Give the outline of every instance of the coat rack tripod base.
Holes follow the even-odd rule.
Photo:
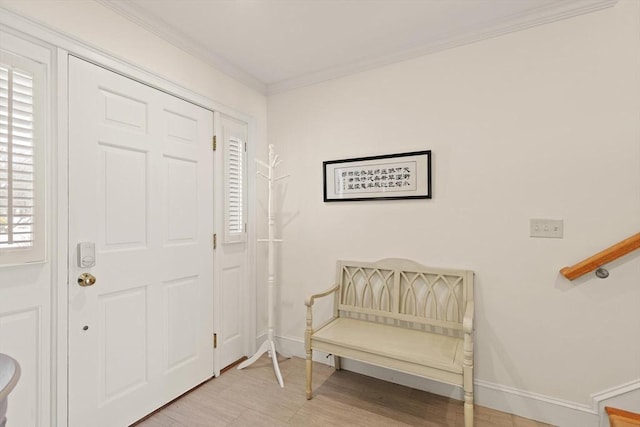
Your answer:
[[[272,361],[274,371],[280,387],[284,387],[284,383],[277,359],[277,354],[276,349],[275,342],[271,340],[265,340],[255,354],[250,358],[241,363],[238,367],[238,369],[242,369],[249,366],[261,357],[264,353],[268,353],[268,354]]]
[[[274,182],[285,178],[289,175],[274,178],[274,170],[280,163],[279,156],[274,154],[274,146],[269,144],[269,164],[256,160],[258,164],[267,169],[267,174],[258,171],[258,176],[264,178],[268,183],[268,239],[258,239],[259,242],[264,242],[268,243],[268,276],[267,280],[268,290],[267,300],[268,308],[268,332],[267,339],[260,347],[255,354],[238,366],[238,369],[242,369],[251,365],[257,360],[267,351],[272,361],[274,371],[280,387],[284,387],[284,383],[278,363],[277,356],[276,345],[274,339],[274,325],[273,316],[275,296],[275,243],[279,243],[283,240],[275,238],[275,219],[273,205],[273,186]]]

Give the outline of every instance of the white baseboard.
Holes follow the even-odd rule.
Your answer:
[[[481,380],[475,380],[475,402],[479,405],[558,426],[563,427],[598,427],[600,422],[600,409],[598,404],[588,405],[563,400]],[[342,364],[343,369],[428,392],[456,399],[462,400],[462,391],[457,387],[395,371],[345,359]],[[299,338],[276,336],[278,350],[287,355],[305,358],[304,340]],[[314,361],[330,365],[334,362],[331,357],[327,358],[325,353],[314,351],[313,357]]]
[[[640,413],[640,379],[635,380],[609,389],[608,389],[593,395],[592,396],[594,404],[593,405],[601,415],[600,423],[600,427],[609,427],[609,421],[604,409],[605,405],[633,412]]]
[[[599,414],[592,406],[551,397],[477,379],[474,381],[475,387],[475,402],[479,405],[561,427],[596,427],[599,423]]]

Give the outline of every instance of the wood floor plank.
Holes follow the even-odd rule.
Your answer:
[[[314,364],[313,399],[305,400],[305,360],[297,358],[279,358],[279,364],[285,383],[285,388],[279,387],[269,358],[265,355],[244,370],[230,369],[220,376],[204,384],[137,424],[136,427],[215,427],[220,426],[245,427],[324,427],[328,426],[371,427],[407,426],[430,427],[464,427],[463,405],[460,401],[383,381],[348,371],[334,371],[331,367],[321,364]],[[551,427],[548,425],[476,405],[475,416],[475,427]]]

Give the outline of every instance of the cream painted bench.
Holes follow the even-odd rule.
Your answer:
[[[312,350],[319,350],[333,355],[336,369],[340,369],[340,357],[347,358],[462,387],[464,391],[464,414],[466,427],[473,427],[473,332],[474,328],[473,271],[428,268],[407,259],[386,259],[375,263],[344,261],[338,261],[336,285],[325,292],[308,297],[305,303],[307,307],[307,324],[305,336],[306,358],[306,398],[312,398]],[[317,328],[313,327],[312,309],[314,300],[334,294],[334,312],[332,318]]]

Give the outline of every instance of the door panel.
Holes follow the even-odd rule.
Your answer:
[[[147,153],[137,151],[127,148],[110,146],[98,143],[98,151],[100,156],[99,175],[99,186],[105,196],[97,200],[101,214],[100,228],[104,224],[104,229],[100,231],[103,238],[99,240],[103,243],[102,250],[118,250],[126,248],[135,248],[142,249],[146,246],[147,188]],[[121,208],[126,205],[126,209]]]
[[[213,156],[210,146],[213,122],[212,112],[86,62],[72,57],[69,66],[69,115],[70,125],[69,158],[69,240],[70,244],[69,325],[69,426],[110,426],[130,424],[213,375],[213,254],[212,250],[213,218]],[[95,267],[78,268],[76,243],[95,242]],[[80,287],[74,279],[81,273],[90,273],[96,277],[96,284],[88,287]]]
[[[184,307],[196,307],[198,302],[197,281],[197,276],[173,281],[166,284],[166,293],[165,297],[168,310],[167,326],[168,352],[167,364],[164,370],[167,372],[178,369],[182,366],[196,360],[198,353],[198,345],[196,329],[191,326],[198,321],[196,312],[188,310],[184,310]]]
[[[222,290],[223,294],[223,299],[226,303],[224,308],[225,316],[223,322],[223,343],[227,348],[224,350],[231,355],[224,360],[230,363],[239,358],[232,360],[227,360],[235,358],[234,354],[241,357],[243,349],[241,345],[242,337],[243,318],[242,295],[242,286],[243,280],[241,267],[237,265],[233,265],[223,269],[222,276],[222,280],[223,286]],[[232,347],[237,341],[241,348],[235,349]]]
[[[139,387],[143,386],[146,381],[147,359],[146,338],[147,326],[146,321],[147,317],[146,312],[147,298],[145,286],[118,292],[100,295],[98,301],[99,323],[97,327],[100,332],[98,369],[100,370],[100,379],[99,383],[104,385],[101,390],[100,402],[107,402],[121,395],[125,395]],[[121,313],[128,313],[124,317]]]

